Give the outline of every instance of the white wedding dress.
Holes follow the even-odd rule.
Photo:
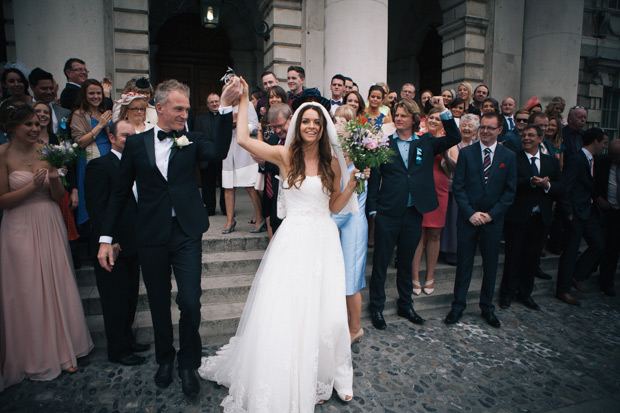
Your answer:
[[[282,190],[287,215],[267,249],[252,286],[235,336],[212,357],[203,358],[199,373],[203,379],[214,381],[229,388],[229,394],[223,401],[224,412],[263,412],[268,413],[313,412],[317,401],[330,399],[333,387],[342,394],[352,395],[352,366],[345,296],[345,272],[342,250],[336,225],[330,216],[328,195],[324,193],[320,177],[308,175],[299,188]]]

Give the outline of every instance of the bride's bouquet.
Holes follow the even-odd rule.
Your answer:
[[[49,143],[43,146],[40,151],[41,157],[40,159],[47,162],[52,166],[59,169],[59,173],[60,173],[63,186],[67,185],[66,179],[63,172],[60,170],[61,168],[71,166],[77,161],[78,157],[85,157],[85,151],[79,148],[77,143],[72,144],[69,140],[65,140],[56,145]]]
[[[350,160],[354,163],[355,167],[361,171],[367,168],[377,168],[383,164],[391,162],[394,152],[389,147],[389,137],[384,134],[380,129],[377,129],[368,123],[364,123],[358,119],[353,119],[345,124],[343,128],[339,128],[338,137],[343,150]],[[357,192],[360,195],[365,189],[364,181],[366,177],[362,172],[356,175],[358,181]]]

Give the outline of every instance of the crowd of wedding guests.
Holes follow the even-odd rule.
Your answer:
[[[373,327],[384,329],[386,267],[393,262],[397,269],[398,315],[420,325],[425,321],[413,310],[413,297],[435,292],[435,269],[440,259],[456,268],[452,308],[444,322],[457,323],[464,312],[476,252],[479,247],[484,265],[479,307],[485,320],[492,327],[500,327],[493,302],[500,249],[504,239],[505,260],[498,306],[507,310],[515,300],[536,311],[541,308],[532,298],[535,277],[552,279],[540,269],[540,257],[550,253],[560,255],[556,297],[569,305],[581,305],[570,290],[588,291],[580,284],[598,270],[600,291],[615,297],[614,280],[620,248],[620,140],[609,142],[606,132],[599,128],[586,129],[588,110],[578,105],[566,110],[564,98],[557,96],[545,105],[535,96],[519,109],[513,97],[493,96],[488,86],[462,83],[454,90],[425,90],[418,96],[415,84],[405,83],[398,93],[381,81],[362,92],[352,78],[338,74],[331,79],[330,91],[323,96],[317,88],[306,88],[304,68],[290,66],[285,89],[272,71],[261,74],[262,87],[253,92],[248,119],[250,136],[273,145],[284,145],[294,111],[305,101],[318,101],[329,111],[339,129],[351,119],[367,123],[389,136],[394,160],[373,171],[364,192],[358,195],[360,213],[333,215],[339,228],[346,267],[346,297],[351,341],[361,340],[362,289],[366,288],[366,259],[368,247],[374,248],[369,302]],[[63,90],[46,69],[7,65],[2,72],[2,102],[0,110],[0,261],[0,391],[26,378],[49,381],[63,372],[77,372],[77,359],[93,350],[73,270],[81,265],[80,245],[91,245],[88,257],[96,255],[107,204],[118,176],[118,167],[127,137],[153,129],[158,123],[157,92],[146,77],[128,81],[119,99],[113,100],[111,79],[91,79],[85,62],[73,57],[65,63],[66,84]],[[255,210],[245,229],[252,233],[268,232],[270,240],[278,230],[278,167],[252,155],[237,144],[233,127],[231,143],[225,158],[199,164],[202,200],[209,216],[220,210],[227,219],[222,235],[238,230],[235,208],[236,187],[245,189]],[[94,259],[96,278],[102,302],[109,361],[130,365],[142,364],[146,359],[138,354],[150,346],[136,342],[131,331],[137,304],[139,268],[133,231],[136,204],[140,198],[135,185],[112,243],[118,264],[112,279]],[[222,91],[213,91],[206,98],[208,112],[187,118],[184,131],[201,133],[211,142],[217,141]],[[41,146],[66,140],[76,143],[87,155],[60,171],[40,159]],[[239,100],[230,102],[235,122]],[[582,238],[589,244],[579,255]],[[423,261],[425,280],[420,279]]]

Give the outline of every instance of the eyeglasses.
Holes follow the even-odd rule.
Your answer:
[[[142,111],[143,112],[147,109],[143,108],[135,107],[134,108],[130,108],[126,109],[134,112]]]
[[[528,122],[528,118],[515,118],[515,122],[520,123],[526,123]]]
[[[86,69],[80,68],[72,68],[74,69],[70,69],[70,71],[75,72],[84,73],[88,74],[90,72]]]
[[[497,130],[499,127],[484,126],[480,126],[479,129],[479,130],[484,131],[484,130],[493,131]]]

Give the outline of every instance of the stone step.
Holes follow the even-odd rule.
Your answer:
[[[235,332],[255,273],[229,275],[204,276],[201,283],[203,291],[201,299],[202,304],[202,320],[200,332],[205,344],[220,344],[227,341]],[[449,311],[452,300],[455,267],[438,263],[435,279],[435,291],[430,297],[423,293],[419,296],[414,296],[415,309],[424,317],[424,312],[435,311]],[[90,331],[96,346],[106,347],[100,304],[97,289],[93,286],[80,287]],[[138,308],[134,329],[137,338],[143,342],[153,342],[152,324],[144,286],[141,283]],[[384,315],[388,321],[394,321],[398,318],[396,312],[397,291],[396,286],[396,270],[390,265],[386,282],[386,304]],[[470,305],[477,304],[482,277],[481,257],[477,256],[475,261],[468,301]],[[535,294],[547,294],[554,289],[555,281],[545,281],[536,279]],[[558,257],[552,256],[542,259],[541,265],[545,270],[557,267]],[[176,293],[176,284],[173,279],[173,296],[172,313],[175,332],[178,325],[178,310],[174,301]],[[499,290],[503,265],[503,256],[500,257],[496,290]],[[369,303],[367,286],[362,292],[364,303]],[[363,323],[369,324],[370,320],[367,311],[363,311]],[[367,269],[367,285],[370,279],[371,265]],[[424,271],[421,271],[421,278],[424,279]]]

